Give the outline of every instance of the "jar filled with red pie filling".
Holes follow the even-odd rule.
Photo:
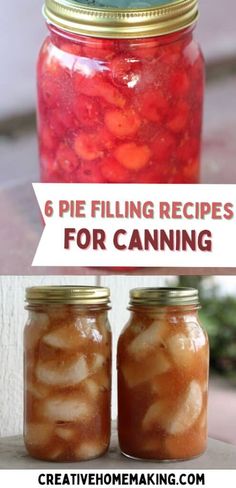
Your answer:
[[[123,454],[131,458],[162,460],[186,460],[202,454],[206,450],[207,438],[207,408],[208,386],[209,352],[207,335],[200,325],[198,315],[199,303],[197,290],[180,288],[135,289],[130,292],[130,303],[131,317],[120,337],[118,345],[118,427],[120,448]]]
[[[72,287],[35,287],[27,289],[26,298],[29,315],[24,334],[24,362],[25,380],[24,413],[24,438],[26,449],[32,457],[49,461],[75,461],[88,460],[103,455],[109,447],[111,414],[110,415],[111,392],[111,334],[107,314],[109,307],[109,289],[97,287]]]
[[[200,49],[194,37],[194,29],[198,16],[198,0],[152,0],[141,2],[130,0],[46,0],[44,11],[49,32],[40,53],[38,65],[38,125],[41,171],[41,181],[46,182],[114,183],[195,183],[199,182],[202,115],[204,84],[204,63]]]

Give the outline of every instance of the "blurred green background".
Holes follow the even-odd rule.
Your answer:
[[[180,276],[178,279],[178,286],[188,286],[198,288],[200,296],[201,307],[200,314],[202,323],[207,330],[210,339],[211,361],[211,369],[216,372],[227,378],[230,382],[236,386],[236,296],[230,294],[222,295],[222,290],[219,285],[213,282],[210,287],[207,285],[209,277],[194,277]]]

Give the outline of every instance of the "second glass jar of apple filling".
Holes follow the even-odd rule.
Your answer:
[[[33,287],[26,290],[27,308],[29,315],[24,334],[25,401],[24,406],[24,437],[26,449],[31,456],[40,459],[54,461],[77,461],[95,458],[105,453],[109,447],[111,414],[110,415],[111,392],[111,334],[107,314],[109,307],[109,289],[97,287],[72,287]]]
[[[174,289],[168,288],[154,289],[135,289],[130,292],[130,302],[131,318],[120,337],[118,347],[118,427],[120,448],[123,454],[132,458],[160,460],[172,460],[189,459],[199,455],[205,451],[207,440],[207,411],[209,352],[207,335],[200,325],[198,315],[199,302],[197,290],[180,288]]]
[[[194,30],[198,15],[198,0],[149,0],[148,5],[130,0],[46,0],[44,11],[49,31],[40,53],[38,65],[38,127],[42,182],[117,183],[195,183],[199,182],[202,115],[204,84],[204,63],[200,49],[194,37]]]

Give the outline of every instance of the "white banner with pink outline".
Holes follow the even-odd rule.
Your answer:
[[[33,187],[45,222],[40,242],[33,261],[33,266],[106,267],[192,267],[231,267],[236,267],[236,185],[183,185],[79,184],[50,184],[34,183]]]

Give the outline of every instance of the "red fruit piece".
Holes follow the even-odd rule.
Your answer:
[[[168,131],[162,130],[163,131],[159,131],[154,140],[151,147],[152,147],[153,155],[154,160],[164,164],[164,163],[169,164],[169,161],[175,151],[176,143],[175,138]]]
[[[50,54],[50,57],[46,58],[43,64],[39,65],[39,72],[38,76],[40,81],[39,86],[39,93],[42,97],[44,102],[48,107],[53,108],[58,106],[60,100],[68,100],[69,96],[71,92],[71,77],[64,65],[62,65],[60,61],[57,57],[58,49],[54,48]],[[56,51],[55,56],[52,52]]]
[[[136,181],[137,183],[146,184],[150,184],[167,183],[167,173],[165,165],[156,163],[153,163],[148,169],[148,171],[145,169],[141,171],[137,174]]]
[[[99,81],[97,84],[97,96],[103,97],[107,102],[120,108],[123,108],[126,103],[124,96],[120,93],[118,89],[107,82],[105,81]]]
[[[183,169],[182,174],[183,174],[182,178],[184,183],[198,183],[199,181],[199,172],[200,166],[199,159],[194,159],[196,160],[191,160]]]
[[[110,149],[112,146],[112,140],[109,134],[106,130],[102,129],[95,132],[81,132],[75,139],[74,147],[76,155],[80,158],[89,161],[102,157],[104,153],[104,151]]]
[[[59,171],[51,172],[45,167],[46,168],[41,167],[40,176],[40,181],[44,183],[59,183],[64,182]]]
[[[58,142],[53,131],[52,130],[49,126],[45,124],[42,128],[43,129],[39,132],[40,140],[40,141],[43,147],[49,150],[54,150],[57,146]]]
[[[160,90],[151,90],[146,92],[143,96],[140,96],[139,103],[140,111],[144,118],[152,122],[160,123],[163,115],[168,109],[168,102],[166,98]]]
[[[182,56],[182,52],[178,43],[171,43],[171,44],[167,44],[163,46],[161,46],[161,62],[169,68],[173,69],[177,69],[177,65],[178,66]]]
[[[103,155],[100,145],[97,145],[97,141],[94,135],[95,134],[90,134],[82,133],[76,137],[74,145],[74,150],[78,157],[86,160],[91,161],[100,157]]]
[[[198,139],[190,138],[187,139],[182,141],[180,145],[177,150],[177,159],[183,161],[189,161],[194,160],[199,157],[200,149],[200,142]]]
[[[180,71],[173,74],[170,79],[170,84],[169,82],[170,88],[169,87],[170,93],[171,93],[177,96],[186,96],[190,88],[190,82],[188,77],[186,73]]]
[[[130,181],[129,172],[121,165],[114,159],[111,156],[103,161],[100,167],[101,173],[105,181],[106,183],[106,181],[110,183],[125,183]]]
[[[100,119],[100,107],[97,101],[94,99],[85,95],[77,95],[74,102],[73,108],[77,119],[82,125],[82,126],[89,127],[93,127],[97,125],[99,123]]]
[[[74,82],[75,92],[77,94],[83,93],[82,94],[94,97],[101,97],[109,103],[118,107],[123,108],[126,102],[124,97],[116,87],[115,87],[98,75],[87,77],[80,73],[76,73]]]
[[[62,107],[59,107],[54,113],[55,121],[59,123],[57,124],[61,124],[67,129],[71,129],[77,125],[76,123],[76,119],[74,115],[73,111],[66,107],[67,108],[62,109]]]
[[[186,126],[188,121],[189,113],[189,107],[187,103],[181,100],[171,112],[171,116],[167,124],[168,128],[172,130],[173,132],[177,133],[182,131]]]
[[[41,156],[40,154],[41,160],[41,167],[40,165],[42,180],[44,182],[54,182],[58,181],[59,178],[60,180],[60,172],[58,168],[57,162],[54,157],[47,153],[43,151],[41,151]]]
[[[57,138],[61,139],[64,137],[66,129],[64,125],[61,121],[61,120],[57,118],[57,116],[56,112],[51,110],[50,113],[49,126],[51,131]]]
[[[134,135],[138,130],[141,124],[141,120],[135,112],[135,111],[130,109],[124,110],[120,110],[111,110],[106,112],[105,117],[105,123],[110,132],[114,135],[119,138],[128,137]]]
[[[100,171],[99,165],[93,162],[83,161],[80,166],[78,170],[75,174],[75,181],[81,183],[104,183],[104,179]]]
[[[53,110],[50,110],[49,113],[50,117],[49,122],[49,126],[52,131],[57,137],[61,137],[61,138],[65,135],[66,131],[76,128],[77,122],[75,117],[73,113],[69,110],[64,110],[60,107]]]
[[[117,147],[117,149],[113,152],[116,158],[120,164],[129,169],[138,171],[142,168],[146,166],[149,160],[151,155],[151,151],[147,145],[138,145],[133,142],[125,143]]]
[[[58,165],[63,172],[67,173],[71,173],[77,169],[78,165],[78,159],[76,155],[72,149],[67,145],[65,143],[61,143],[58,149],[56,156],[56,160]]]
[[[114,140],[111,134],[107,131],[105,127],[103,127],[101,128],[96,130],[96,135],[98,143],[100,143],[101,146],[106,149],[109,150],[114,146]]]
[[[49,75],[45,75],[42,80],[41,82],[41,86],[40,87],[43,99],[46,105],[46,106],[51,108],[56,106],[60,97],[60,86],[57,79],[51,77],[53,76]]]
[[[116,56],[110,64],[111,73],[114,81],[117,85],[127,86],[133,88],[136,86],[139,81],[141,74],[141,70],[142,66],[140,61],[136,59],[125,58],[124,56]]]

